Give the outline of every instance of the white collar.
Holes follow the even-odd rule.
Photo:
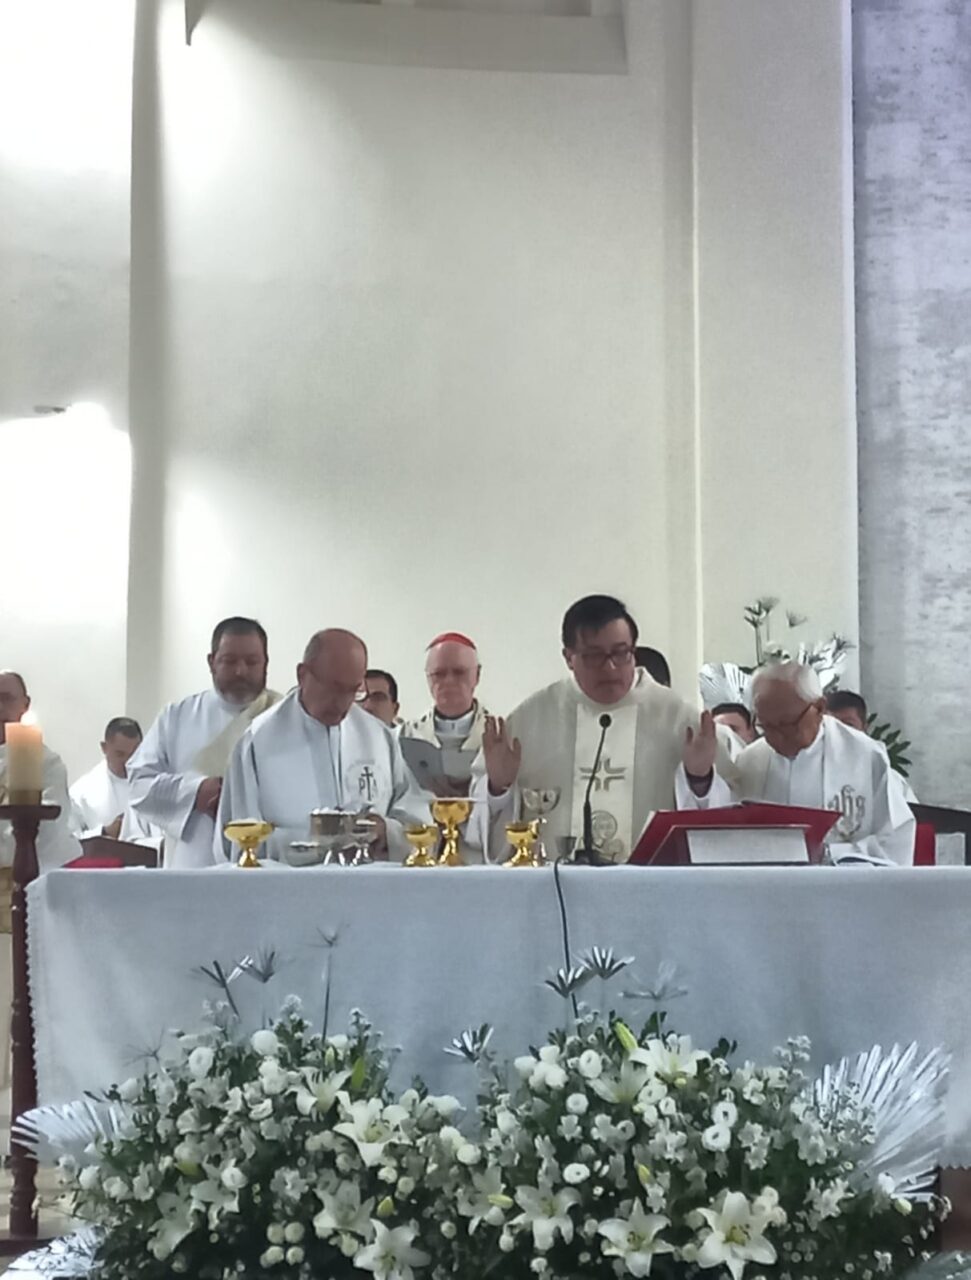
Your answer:
[[[475,719],[477,707],[474,702],[472,708],[462,716],[453,719],[442,715],[433,707],[433,716],[435,729],[451,734],[463,733],[467,735],[471,729]]]

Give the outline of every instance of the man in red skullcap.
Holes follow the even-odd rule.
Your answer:
[[[450,755],[456,752],[477,754],[481,750],[483,730],[487,713],[475,696],[481,673],[481,666],[474,642],[460,632],[447,632],[435,637],[427,647],[425,670],[433,705],[422,717],[404,725],[401,731],[402,745],[406,760],[409,754],[404,739],[416,739],[441,748]],[[466,794],[468,790],[468,775],[450,777],[446,776],[425,780],[429,785],[423,786],[415,779],[415,787],[431,801],[433,794]],[[467,843],[474,847],[476,842],[471,832],[467,832]]]

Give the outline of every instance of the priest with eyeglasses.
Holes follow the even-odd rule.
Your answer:
[[[913,863],[916,823],[905,797],[902,778],[892,770],[884,746],[826,713],[826,702],[817,672],[807,665],[785,661],[762,668],[753,678],[751,698],[763,737],[742,750],[728,768],[716,761],[714,727],[708,714],[694,739],[695,769],[709,778],[707,789],[700,789],[681,773],[677,782],[679,808],[715,807],[745,800],[836,811],[839,815],[827,841],[832,862],[907,866]]]
[[[227,822],[258,817],[276,828],[264,848],[264,854],[285,863],[289,842],[308,839],[311,812],[321,807],[368,814],[378,821],[379,835],[371,851],[375,857],[399,860],[409,849],[403,829],[429,820],[427,804],[410,805],[408,780],[397,737],[389,727],[363,709],[368,654],[364,642],[349,631],[335,628],[317,632],[309,641],[296,673],[297,685],[278,704],[251,725],[233,752],[223,784],[218,815],[215,852],[217,859],[230,856],[230,844],[221,834]]]
[[[705,790],[709,781],[693,773],[697,768],[699,712],[635,664],[638,627],[622,601],[604,594],[581,598],[566,611],[562,627],[562,652],[569,674],[528,698],[505,719],[488,718],[483,739],[484,775],[473,788],[474,797],[483,801],[476,811],[489,813],[489,852],[496,861],[506,856],[505,825],[520,815],[523,788],[560,789],[560,800],[550,815],[544,838],[548,845],[559,836],[582,836],[584,796],[590,786],[592,844],[601,861],[626,862],[654,810],[674,808],[676,774],[682,761],[698,787]],[[714,749],[726,767],[729,758],[718,738]]]

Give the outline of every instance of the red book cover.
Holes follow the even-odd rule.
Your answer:
[[[839,817],[837,812],[758,802],[747,802],[734,806],[705,810],[658,811],[648,824],[629,860],[632,865],[682,865],[690,863],[684,835],[693,830],[734,829],[799,828],[805,831],[810,860],[816,862],[821,861],[824,839]]]

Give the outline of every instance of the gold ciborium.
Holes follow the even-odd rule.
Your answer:
[[[541,866],[545,864],[538,859],[535,848],[539,829],[539,819],[526,822],[518,822],[507,824],[505,829],[508,840],[515,850],[514,856],[502,865],[511,868]]]
[[[432,815],[441,828],[443,837],[443,849],[437,861],[437,866],[461,866],[465,863],[460,853],[459,838],[459,826],[468,819],[472,811],[472,801],[466,797],[436,798],[431,804]]]
[[[259,868],[261,864],[255,854],[255,850],[274,830],[273,824],[257,819],[241,819],[227,823],[223,830],[226,837],[240,847],[241,852],[236,866],[243,869]]]
[[[405,830],[405,838],[412,847],[412,851],[405,860],[404,865],[408,867],[430,867],[436,865],[435,857],[432,851],[437,844],[440,835],[438,826],[432,823],[410,827]]]
[[[560,788],[525,788],[521,791],[523,807],[527,814],[533,815],[537,822],[537,836],[548,819],[548,815],[556,808],[561,797]],[[533,865],[546,866],[550,863],[542,838],[537,838],[533,854]]]

